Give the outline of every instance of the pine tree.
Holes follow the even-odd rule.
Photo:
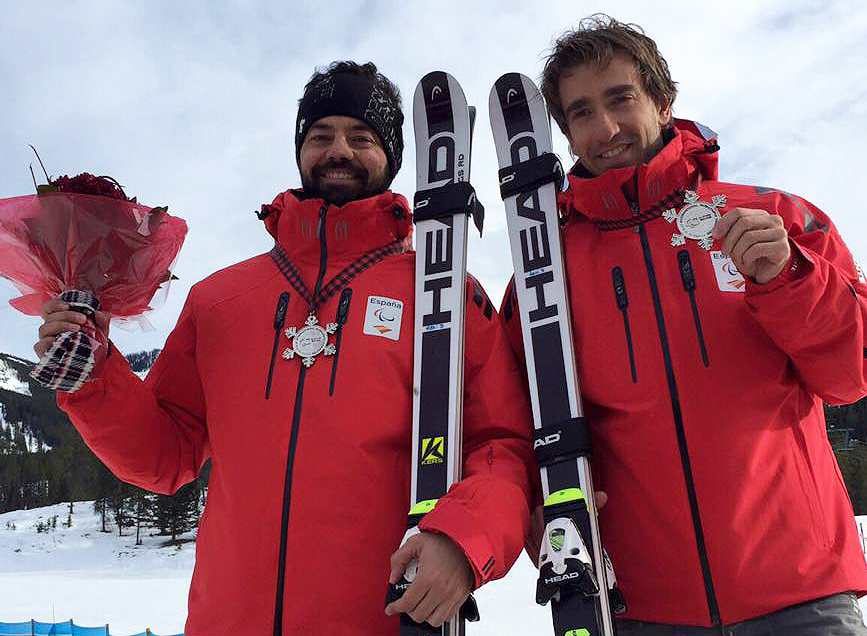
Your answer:
[[[197,526],[200,510],[199,505],[200,495],[197,481],[184,486],[171,496],[158,495],[156,505],[156,522],[160,535],[172,537],[167,544],[175,544],[179,535],[189,531]]]
[[[141,534],[142,528],[146,525],[151,526],[155,525],[156,513],[155,508],[158,495],[135,487],[132,496],[133,508],[135,516],[136,538],[136,545],[142,545]]]
[[[123,529],[136,525],[135,505],[132,497],[133,493],[134,487],[119,480],[115,486],[115,490],[108,499],[113,519],[118,531],[118,536],[123,536]]]
[[[107,533],[111,531],[107,527],[107,520],[111,510],[111,499],[115,492],[119,481],[104,465],[100,464],[97,470],[97,482],[96,495],[93,506],[95,512],[99,513],[101,517],[102,532]]]

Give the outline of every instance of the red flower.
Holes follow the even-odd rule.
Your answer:
[[[49,181],[49,187],[37,187],[38,192],[54,191],[102,196],[128,201],[135,201],[135,198],[129,199],[118,182],[109,176],[96,176],[86,172],[73,177],[64,175]]]
[[[77,289],[93,293],[99,301],[101,309],[116,317],[134,317],[149,309],[150,301],[159,286],[171,278],[169,271],[186,234],[186,223],[181,219],[169,215],[164,207],[150,208],[128,198],[114,179],[83,173],[73,177],[63,176],[49,181],[48,186],[38,186],[39,194],[0,200],[0,275],[11,280],[23,295],[9,302],[23,313],[38,315],[42,304],[66,290]]]

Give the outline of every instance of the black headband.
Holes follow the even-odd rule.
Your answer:
[[[401,167],[403,144],[402,132],[403,116],[400,101],[389,96],[369,77],[351,74],[336,74],[328,77],[311,88],[305,93],[299,104],[295,133],[296,159],[300,168],[300,151],[305,137],[313,123],[324,117],[336,115],[350,116],[363,121],[369,125],[379,137],[388,160],[390,172],[389,183]]]

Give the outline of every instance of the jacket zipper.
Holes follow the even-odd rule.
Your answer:
[[[280,333],[285,323],[286,312],[288,307],[289,293],[284,291],[280,294],[275,312],[273,327],[275,331],[272,351],[269,366],[265,392],[265,400],[269,399],[273,376],[273,372],[279,341]]]
[[[348,318],[348,313],[352,295],[352,289],[348,287],[342,290],[338,305],[336,317],[337,330],[336,334],[335,351],[332,361],[332,367],[329,391],[329,396],[333,396],[335,383],[338,360],[341,346],[343,326]]]
[[[625,286],[625,282],[621,266],[615,266],[612,270],[612,278],[614,291],[617,305],[622,314],[627,345],[631,376],[633,383],[637,382],[637,373],[634,356],[634,352],[627,309],[629,304]]]
[[[688,294],[690,299],[694,323],[702,359],[705,367],[709,367],[709,361],[702,329],[695,295],[696,283],[694,272],[688,250],[680,250],[677,254],[679,269],[684,289]]]
[[[638,230],[653,301],[663,356],[673,416],[690,509],[711,622],[715,626],[722,628],[718,603],[711,575],[705,540],[700,517],[694,479],[688,452],[679,397],[658,287],[645,225],[640,223]],[[634,214],[640,213],[640,205],[627,194],[627,199]],[[638,196],[637,171],[635,177],[635,195]]]
[[[291,429],[284,485],[283,507],[281,521],[281,534],[278,563],[274,626],[274,636],[282,636],[283,610],[285,590],[286,558],[286,551],[288,543],[288,525],[290,509],[292,475],[300,422],[304,382],[307,368],[300,365]],[[320,269],[312,298],[315,299],[319,294],[326,271],[327,255],[325,224],[327,208],[327,204],[323,204],[320,209],[319,214],[318,236],[320,241]]]

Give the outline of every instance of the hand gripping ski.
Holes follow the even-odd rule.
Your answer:
[[[421,79],[415,92],[413,108],[417,164],[417,189],[414,205],[416,249],[413,397],[413,436],[411,502],[404,542],[419,531],[417,526],[423,516],[435,507],[436,502],[461,475],[462,450],[463,356],[466,297],[466,251],[469,216],[481,233],[483,210],[469,184],[471,138],[474,113],[456,80],[445,72],[431,72]],[[406,614],[401,615],[400,636],[465,636],[464,620],[479,620],[471,595],[456,617],[439,628],[413,622]],[[400,581],[391,588],[389,599],[399,598],[415,578],[418,564],[412,563]]]

